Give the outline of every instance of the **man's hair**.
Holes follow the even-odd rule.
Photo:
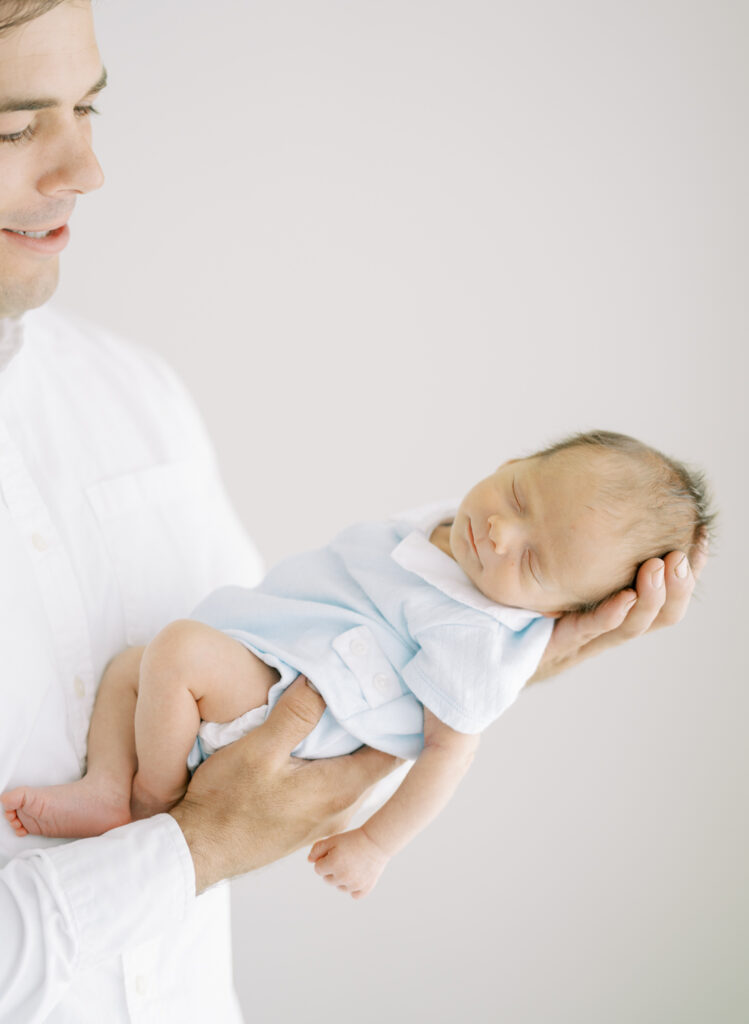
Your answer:
[[[0,35],[10,31],[23,24],[39,17],[60,4],[66,0],[0,0]]]
[[[580,610],[590,610],[624,586],[633,585],[637,570],[642,563],[653,557],[663,557],[672,550],[683,550],[691,562],[700,545],[708,541],[712,534],[716,514],[710,508],[710,495],[704,474],[627,435],[599,430],[569,436],[534,454],[544,460],[560,453],[578,451],[592,456],[597,463],[594,470],[602,509],[610,518],[621,538],[623,556],[626,560],[621,579],[616,581],[610,593],[580,605]]]

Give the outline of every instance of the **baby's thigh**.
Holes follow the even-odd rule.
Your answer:
[[[163,684],[169,685],[169,680],[188,689],[198,705],[201,718],[206,721],[225,722],[233,720],[252,708],[267,704],[268,692],[280,675],[238,641],[219,630],[194,620],[177,620],[163,629],[145,650],[143,668],[159,675]]]

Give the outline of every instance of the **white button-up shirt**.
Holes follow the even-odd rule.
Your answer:
[[[19,784],[63,783],[78,778],[85,767],[86,738],[97,685],[107,662],[125,646],[144,644],[168,621],[186,615],[211,589],[224,584],[254,585],[260,577],[261,564],[228,503],[204,427],[188,395],[159,357],[43,309],[0,325],[0,792]],[[161,815],[91,839],[66,842],[31,836],[20,839],[0,817],[0,1022],[167,1022],[195,1018],[229,1022],[241,1020],[232,985],[227,886],[219,886],[195,899],[192,862],[181,832],[171,816]]]

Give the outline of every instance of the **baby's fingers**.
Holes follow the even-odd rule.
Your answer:
[[[347,887],[347,881],[340,871],[334,864],[331,857],[326,854],[319,858],[314,864],[314,870],[325,882],[331,885],[335,885],[340,889]]]

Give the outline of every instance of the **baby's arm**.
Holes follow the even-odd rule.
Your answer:
[[[355,899],[365,896],[374,886],[388,860],[434,819],[446,805],[469,766],[479,742],[479,736],[459,733],[444,724],[425,708],[424,713],[424,749],[398,790],[384,806],[359,828],[321,840],[312,847],[308,859],[315,864],[315,871],[343,891],[350,892]]]

